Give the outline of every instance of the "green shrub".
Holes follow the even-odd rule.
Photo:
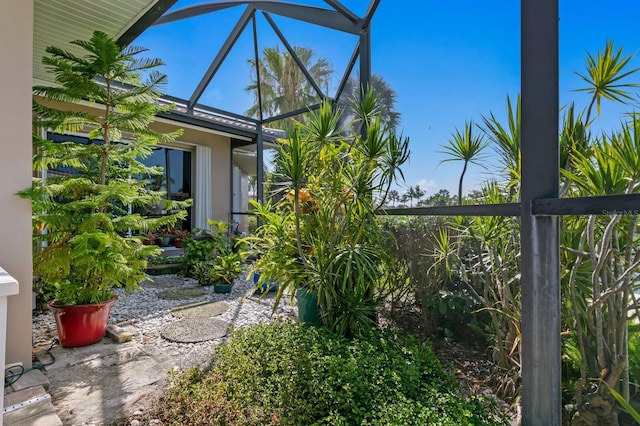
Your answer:
[[[195,228],[193,234],[186,236],[183,240],[184,258],[183,264],[186,276],[194,276],[194,267],[199,263],[209,261],[220,255],[226,255],[235,252],[239,252],[242,246],[238,241],[236,235],[230,232],[228,223],[216,220],[207,219],[210,229],[203,229]]]
[[[402,338],[389,331],[374,331],[370,335],[350,340],[336,335],[325,329],[279,322],[237,330],[228,343],[221,347],[208,372],[194,369],[174,377],[174,386],[158,405],[163,413],[151,413],[162,418],[164,424],[225,424],[248,425],[271,424],[306,425],[422,425],[426,424],[459,425],[502,424],[490,413],[492,404],[479,398],[465,398],[458,392],[455,378],[444,371],[431,349],[414,338]]]
[[[636,390],[640,385],[640,324],[629,324],[628,333],[628,349],[629,377],[631,383],[635,384]]]

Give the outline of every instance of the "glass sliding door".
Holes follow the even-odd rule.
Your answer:
[[[146,166],[159,166],[163,168],[163,174],[154,177],[149,180],[150,189],[165,192],[168,199],[182,201],[192,197],[191,172],[192,172],[191,161],[192,156],[190,151],[172,148],[162,147],[156,147],[151,155],[142,161]],[[191,221],[191,208],[189,208],[187,219],[176,225],[176,229],[191,230],[192,226]],[[162,210],[162,206],[158,206],[157,210],[150,212],[154,215],[168,214],[166,211]]]

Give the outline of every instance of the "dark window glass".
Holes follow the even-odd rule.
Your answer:
[[[150,189],[165,192],[168,199],[181,201],[191,198],[191,152],[176,149],[161,147],[156,147],[153,152],[148,158],[140,161],[147,166],[159,166],[163,168],[164,174],[148,178]],[[87,137],[70,135],[66,135],[49,132],[46,138],[55,142],[72,142],[84,144],[92,143],[101,144],[100,140],[90,141]],[[73,167],[58,167],[47,172],[50,177],[64,175],[79,174]],[[191,210],[189,207],[187,219],[175,225],[177,229],[191,230]],[[154,215],[168,214],[163,209],[153,209],[147,213]]]

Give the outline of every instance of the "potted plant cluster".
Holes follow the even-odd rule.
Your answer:
[[[143,244],[147,234],[162,227],[172,227],[178,219],[185,218],[190,201],[178,202],[164,199],[164,194],[144,187],[148,177],[162,174],[162,169],[146,167],[140,160],[150,155],[157,143],[173,141],[181,133],[160,134],[150,129],[149,125],[157,113],[169,108],[156,106],[160,88],[166,77],[153,69],[162,63],[156,59],[137,58],[145,49],[133,47],[122,48],[106,34],[96,31],[89,40],[71,42],[83,49],[85,56],[79,56],[57,47],[48,47],[44,63],[55,76],[55,86],[34,86],[34,127],[65,135],[75,132],[88,132],[88,141],[78,142],[70,136],[68,141],[54,142],[34,135],[34,169],[38,175],[30,188],[21,191],[19,195],[31,201],[33,210],[34,239],[37,247],[34,260],[34,274],[39,280],[55,314],[61,345],[66,347],[83,346],[97,342],[103,337],[111,304],[115,301],[112,288],[121,287],[133,292],[146,277],[147,259],[159,253],[158,247]],[[175,214],[152,218],[137,212],[160,203]],[[89,100],[91,108],[78,108],[81,100]]]
[[[269,282],[261,281],[260,276],[260,272],[254,270],[253,275],[253,281],[256,286],[256,290],[262,293],[266,293],[273,292],[277,291],[279,287],[275,280],[270,280]]]
[[[159,233],[158,234],[158,238],[160,242],[160,246],[163,247],[168,247],[171,243],[171,242],[173,235],[173,229],[171,229],[164,227],[165,228],[161,228]]]
[[[184,255],[185,263],[184,268],[188,276],[194,276],[194,272],[197,264],[214,259],[218,255],[241,251],[241,245],[239,240],[233,233],[229,232],[229,227],[228,223],[217,220],[207,219],[209,229],[205,229],[195,228],[192,234],[187,234],[183,239]]]
[[[255,236],[245,239],[259,255],[252,269],[260,272],[259,283],[269,283],[273,280],[279,283],[274,310],[284,295],[289,294],[292,304],[297,293],[299,318],[303,322],[307,314],[301,312],[306,306],[319,308],[308,316],[311,322],[315,320],[341,334],[350,335],[364,330],[375,324],[376,292],[391,256],[387,246],[390,237],[383,230],[375,215],[377,209],[384,204],[387,192],[396,178],[401,175],[400,167],[408,157],[408,141],[380,123],[376,98],[371,91],[363,91],[361,98],[353,108],[356,119],[349,128],[340,128],[341,113],[325,102],[316,112],[310,112],[305,124],[298,123],[278,145],[270,199],[263,203],[253,202],[254,213],[262,225],[257,228]]]
[[[194,266],[194,277],[198,280],[198,284],[202,286],[209,286],[213,285],[215,293],[229,293],[233,286],[234,282],[240,275],[242,271],[243,258],[241,253],[231,253],[221,254],[212,259],[199,262]]]
[[[231,290],[235,280],[238,278],[242,271],[242,265],[244,262],[243,256],[237,252],[234,252],[220,255],[213,259],[213,263],[211,273],[212,280],[214,287],[214,291],[217,293],[229,293]]]
[[[185,257],[191,266],[192,275],[197,279],[200,285],[213,285],[215,293],[230,293],[234,282],[242,272],[242,267],[247,257],[239,241],[234,238],[228,231],[228,224],[220,221],[209,220],[210,230],[195,230],[194,235],[188,238],[185,244]]]

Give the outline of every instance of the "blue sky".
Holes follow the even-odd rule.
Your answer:
[[[406,179],[405,187],[419,184],[430,195],[442,188],[457,194],[457,181],[463,164],[454,162],[439,164],[445,157],[440,151],[456,128],[462,128],[466,120],[481,121],[482,116],[492,112],[500,119],[504,118],[507,93],[513,98],[520,92],[520,0],[448,1],[420,0],[381,0],[372,24],[372,72],[382,76],[397,93],[397,109],[401,114],[400,131],[410,138],[411,160],[403,169]],[[640,31],[637,19],[640,14],[640,2],[633,0],[606,2],[591,0],[560,0],[560,105],[573,101],[581,109],[587,107],[589,96],[571,91],[585,86],[574,71],[583,72],[586,52],[594,54],[603,48],[607,40],[613,40],[628,53],[640,51]],[[152,27],[133,43],[150,49],[150,55],[162,58],[167,65],[161,70],[169,76],[168,94],[188,99],[243,10],[243,6],[183,21]],[[252,33],[248,27],[201,99],[202,103],[242,114],[254,100],[242,89],[250,83],[250,68],[246,60],[253,56]],[[291,44],[312,48],[317,56],[327,58],[334,67],[333,89],[338,85],[356,42],[355,37],[278,17],[273,17]],[[601,115],[595,128],[607,131],[619,124],[624,108],[604,100]],[[478,188],[482,181],[498,175],[478,167],[472,167],[465,179],[464,192]],[[279,41],[264,19],[257,19],[262,48],[276,45]],[[343,4],[361,16],[369,4],[367,0],[341,0]],[[329,7],[321,0],[290,0],[298,3],[321,7]],[[200,0],[179,0],[173,10],[204,2]],[[640,56],[632,60],[632,67],[640,67]],[[634,80],[640,83],[640,72]]]

